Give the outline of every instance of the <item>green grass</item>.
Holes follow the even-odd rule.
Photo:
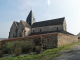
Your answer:
[[[80,43],[79,41],[78,43],[74,43],[62,46],[58,48],[50,49],[44,50],[46,51],[41,54],[33,55],[18,56],[16,57],[3,58],[0,60],[44,60],[55,59],[53,58],[57,57],[61,55],[57,52],[60,52],[62,50],[68,49],[69,47],[74,45]]]

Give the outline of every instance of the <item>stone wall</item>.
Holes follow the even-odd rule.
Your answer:
[[[55,25],[51,26],[47,26],[41,27],[32,28],[32,33],[38,32],[43,32],[52,31],[63,30],[63,25]],[[41,28],[41,31],[40,30]],[[34,29],[34,32],[33,31]]]
[[[45,36],[45,39],[47,39],[46,44],[47,48],[50,49],[48,48],[53,48],[57,47],[57,34],[53,34],[55,35],[51,35]]]
[[[64,45],[73,43],[78,42],[78,36],[69,35],[65,34],[58,33],[58,36],[57,37],[58,43],[57,47]]]
[[[31,43],[32,43],[33,46],[35,46],[35,44],[34,40],[36,37],[40,37],[41,39],[45,39],[43,40],[45,41],[42,45],[43,48],[46,44],[46,48],[53,48],[57,46],[57,33],[51,33],[47,34],[43,34],[30,36],[22,37],[15,38],[7,39],[1,41],[3,44],[7,42],[12,41],[12,42],[15,41],[25,41],[23,40],[28,41]]]
[[[9,38],[14,38],[16,35],[17,37],[16,33],[17,25],[16,27],[15,21],[14,21],[10,29],[9,36]]]
[[[17,37],[22,37],[23,35],[23,33],[22,33],[25,28],[23,24],[22,25],[22,21],[20,21],[20,23],[18,27],[17,33]]]
[[[25,32],[26,30],[25,35],[26,36],[28,36],[31,32],[31,28],[25,27]]]
[[[80,37],[78,35],[78,40],[80,43]]]
[[[67,31],[67,27],[65,19],[64,18],[63,26],[63,30]]]
[[[6,39],[1,41],[3,44],[10,41],[17,41],[15,40],[21,41],[26,40],[24,41],[29,41],[29,43],[31,43],[35,48],[35,44],[34,39],[37,37],[41,37],[39,38],[43,39],[44,43],[43,41],[42,46],[43,47],[47,46],[45,47],[49,49],[51,48],[58,47],[64,45],[73,43],[78,42],[78,36],[71,35],[59,33],[48,33],[46,34],[42,34],[30,36],[22,37],[16,38]]]

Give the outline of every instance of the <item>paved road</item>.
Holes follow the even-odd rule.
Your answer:
[[[77,44],[71,47],[70,48],[69,50],[65,50],[59,53],[61,54],[63,54],[55,59],[50,59],[53,60],[80,60],[80,43],[78,44]]]

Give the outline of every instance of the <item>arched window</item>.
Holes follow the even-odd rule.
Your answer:
[[[58,28],[57,26],[57,30],[58,32]]]
[[[34,29],[33,32],[34,34]]]
[[[41,33],[41,28],[40,31]]]
[[[26,32],[24,29],[24,35],[25,37],[25,32]]]
[[[20,36],[21,38],[21,34],[20,32]]]
[[[14,32],[12,35],[14,39]]]

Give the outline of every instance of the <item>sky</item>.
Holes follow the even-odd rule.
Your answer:
[[[65,17],[65,18],[67,25],[67,31],[75,35],[77,35],[80,31],[80,0],[0,0],[0,38],[8,38],[10,29],[12,24],[13,24],[13,20],[14,21],[20,22],[20,20],[26,21],[26,19],[30,11],[31,10],[32,10],[36,19],[36,22],[48,20],[53,19],[64,17]]]

